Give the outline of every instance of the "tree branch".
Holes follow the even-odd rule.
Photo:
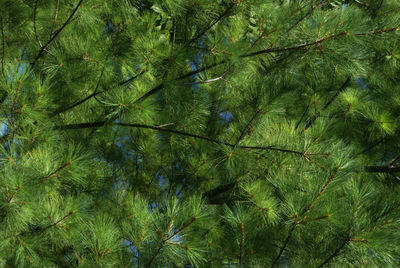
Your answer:
[[[311,202],[303,211],[300,215],[300,216],[295,217],[296,219],[294,223],[293,223],[288,235],[285,240],[284,243],[281,248],[278,255],[275,259],[271,266],[271,268],[273,268],[275,264],[281,257],[286,247],[289,242],[294,230],[297,225],[298,224],[302,222],[301,220],[296,220],[301,217],[302,217],[309,212],[314,205],[315,203],[321,196],[325,191],[330,183],[332,182],[338,171],[338,168],[336,168],[326,182],[319,192],[314,198]]]
[[[57,110],[51,115],[54,116],[58,114],[63,113],[67,111],[76,107],[85,102],[93,97],[97,97],[96,96],[105,92],[108,91],[107,89],[97,92],[104,70],[104,67],[100,76],[95,89],[94,92],[83,99],[65,108]],[[117,85],[117,86],[121,86],[126,84],[132,81],[137,78],[141,75],[145,73],[147,71],[143,71],[141,72],[135,76],[128,79],[124,81],[119,82]]]
[[[2,56],[1,63],[2,71],[2,75],[5,76],[4,71],[4,66],[5,50],[5,45],[4,28],[4,23],[2,18],[1,32],[2,36]]]
[[[244,224],[242,221],[240,224],[241,234],[240,251],[239,262],[239,266],[242,267],[243,252],[245,240]]]
[[[80,0],[68,18],[62,26],[57,30],[46,44],[42,46],[42,47],[38,54],[34,60],[31,64],[32,65],[34,65],[38,59],[42,57],[43,53],[47,48],[56,38],[64,29],[70,22],[73,17],[77,11],[84,0]]]
[[[217,62],[201,68],[197,70],[192,71],[180,76],[175,80],[179,81],[196,74],[207,70],[220,65],[227,62],[226,60],[222,60],[224,61]],[[157,93],[159,91],[165,87],[165,83],[161,83],[137,99],[134,103],[135,104],[144,100],[150,96]]]
[[[195,216],[189,222],[180,228],[172,234],[166,238],[163,238],[163,237],[160,231],[159,234],[162,241],[159,247],[155,253],[151,258],[147,264],[146,267],[150,267],[155,258],[159,253],[165,244],[169,240],[181,232],[186,228],[195,222],[198,218],[199,217]],[[170,222],[170,227],[172,227],[171,223]],[[168,232],[170,231],[169,229]]]
[[[305,48],[322,43],[329,40],[335,39],[342,36],[347,36],[349,32],[343,32],[336,34],[319,39],[313,42],[300,45],[291,47],[274,48],[270,47],[270,48],[246,54],[241,55],[240,57],[244,58],[263,54],[267,54],[275,52],[282,52],[294,50],[297,50]]]
[[[250,53],[241,55],[240,57],[244,57],[243,58],[276,52],[282,52],[294,50],[297,50],[320,44],[326,41],[339,38],[340,37],[347,36],[350,34],[346,31],[339,33],[325,37],[324,37],[313,42],[308,43],[296,46],[290,47],[275,48],[275,49],[271,47],[263,50],[257,51]],[[390,28],[382,29],[370,32],[362,33],[356,33],[353,35],[358,36],[363,36],[379,34],[397,31],[399,27],[394,27]]]
[[[337,174],[338,170],[336,167],[332,174],[321,189],[319,193],[317,194],[309,205],[303,212],[301,215],[302,216],[308,213],[314,205],[326,190],[329,185],[333,180]]]
[[[246,132],[259,113],[262,112],[263,109],[258,109],[253,115],[246,125],[244,129],[241,132],[239,137],[235,143],[234,145],[236,146],[243,138],[244,137]]]
[[[342,91],[346,88],[350,81],[350,76],[348,76],[348,77],[346,80],[335,94],[324,106],[311,120],[307,123],[304,129],[305,130],[312,126],[312,125],[320,115],[320,113],[326,110],[331,104],[339,95]]]
[[[301,117],[297,123],[295,127],[295,129],[296,131],[298,127],[303,120],[309,109],[311,103],[309,103],[303,113]]]
[[[364,153],[374,148],[384,142],[385,139],[383,138],[381,139],[367,148],[363,150],[356,154],[356,156]]]
[[[365,171],[371,173],[391,173],[400,172],[400,167],[397,167],[389,165],[390,166],[367,166],[365,167]]]
[[[231,4],[225,11],[225,12],[220,15],[216,20],[200,33],[193,38],[188,41],[186,45],[188,45],[193,42],[200,38],[202,36],[208,31],[222,19],[224,18],[235,5],[236,4]]]
[[[67,218],[74,214],[76,212],[73,210],[71,211],[60,219],[52,224],[45,227],[39,230],[42,232],[48,229],[57,225],[61,222],[65,220]]]
[[[285,240],[279,252],[277,257],[276,257],[272,263],[271,268],[273,268],[275,264],[281,257],[286,247],[290,240],[296,226],[295,222],[294,224],[293,222],[291,229],[289,231],[288,235]]]
[[[221,185],[211,190],[204,193],[203,192],[203,197],[207,199],[212,202],[216,201],[215,198],[215,197],[219,195],[227,192],[234,188],[236,184],[236,182],[232,182],[232,183]]]
[[[233,144],[225,142],[212,139],[208,137],[177,130],[169,129],[161,127],[149,125],[129,123],[115,123],[114,125],[129,127],[149,129],[156,130],[162,132],[172,133],[204,140],[218,144],[225,145],[234,148],[248,149],[277,151],[282,152],[296,154],[304,157],[304,152],[281,148],[270,146],[236,146]],[[104,126],[110,122],[106,121],[100,121],[96,122],[92,122],[73,124],[68,125],[56,126],[55,129],[62,130],[74,129],[95,128]]]
[[[53,176],[54,176],[60,171],[64,169],[73,163],[69,161],[70,162],[66,162],[65,164],[58,168],[54,171],[48,175],[43,178],[42,177],[41,183],[43,183],[48,179]]]
[[[326,264],[330,262],[332,259],[339,255],[340,251],[349,243],[351,238],[348,235],[344,241],[330,256],[323,262],[318,266],[318,268],[322,267]]]

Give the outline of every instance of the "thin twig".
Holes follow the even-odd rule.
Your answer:
[[[354,155],[357,156],[361,154],[365,153],[370,150],[374,148],[384,142],[385,139],[383,138],[381,139],[367,148],[363,150],[356,154]]]
[[[400,155],[399,155],[391,161],[390,166],[392,166],[397,165],[397,164],[400,160]]]
[[[39,230],[43,232],[44,231],[59,224],[59,223],[63,221],[67,218],[74,214],[76,212],[73,210],[71,211],[60,219],[52,224],[45,227]]]
[[[60,109],[54,112],[53,115],[53,116],[64,112],[68,110],[72,109],[77,106],[81,104],[91,98],[102,92],[97,92],[97,90],[99,86],[102,76],[104,72],[104,67],[101,72],[100,76],[96,85],[96,87],[93,93],[81,100],[63,109]]]
[[[21,185],[17,185],[19,186],[17,188],[11,196],[11,197],[8,198],[8,203],[12,203],[11,202],[15,196],[19,191],[22,187]]]
[[[244,224],[242,221],[240,224],[241,234],[240,251],[239,262],[239,266],[242,267],[242,262],[244,245],[245,239]]]
[[[333,172],[332,174],[321,189],[320,191],[314,198],[307,208],[303,211],[302,216],[308,213],[314,205],[326,190],[329,185],[333,180],[337,174],[338,170],[338,168],[336,168]]]
[[[66,162],[65,164],[58,168],[54,171],[48,175],[41,179],[41,183],[43,183],[48,179],[51,177],[55,176],[58,172],[64,169],[73,163],[69,161],[70,162]]]
[[[368,4],[364,3],[362,3],[362,2],[358,0],[354,0],[355,2],[363,6],[368,8]]]
[[[315,9],[323,4],[324,4],[325,1],[319,1],[321,2],[317,5],[315,6],[314,7],[312,2],[310,10],[295,23],[286,31],[285,30],[285,34],[289,32],[298,25],[305,19],[310,15],[312,14],[312,13]]]
[[[169,240],[177,235],[196,221],[198,218],[199,217],[195,216],[189,222],[180,228],[172,234],[169,236],[168,236],[165,238],[164,239],[160,232],[159,234],[161,239],[161,243],[159,247],[155,253],[149,261],[146,266],[146,267],[150,267],[155,258],[159,253],[163,247],[168,241]],[[170,227],[167,233],[167,234],[169,233],[171,228],[172,228],[172,220],[170,223]]]
[[[37,30],[36,24],[36,20],[37,8],[38,0],[35,0],[33,17],[33,24],[35,36],[40,48],[44,47],[43,46],[40,40]]]
[[[275,52],[282,52],[301,49],[306,48],[310,46],[318,45],[319,44],[329,40],[335,39],[342,36],[347,36],[349,32],[343,32],[336,34],[319,39],[313,42],[300,45],[291,47],[274,48],[272,47],[262,50],[253,52],[246,54],[241,55],[242,58],[254,56],[263,54],[267,54]]]
[[[228,61],[224,60],[223,61],[208,65],[197,70],[192,71],[178,77],[177,80],[179,81],[196,74],[207,70],[220,65],[227,62]],[[134,103],[135,104],[142,101],[146,99],[152,95],[156,93],[165,87],[165,85],[164,83],[160,83],[160,84],[156,86],[152,89],[137,99]]]
[[[50,39],[53,35],[53,32],[55,27],[56,27],[57,20],[59,8],[59,4],[60,0],[57,0],[56,8],[55,12],[54,19],[50,33]]]

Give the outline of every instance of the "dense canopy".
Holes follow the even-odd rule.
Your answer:
[[[0,267],[292,267],[398,267],[400,254],[400,30],[400,2],[396,0],[132,0],[1,0],[0,5],[0,143]]]

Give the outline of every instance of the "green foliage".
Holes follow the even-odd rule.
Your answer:
[[[400,254],[400,154],[399,126],[400,120],[399,46],[400,4],[397,0],[322,1],[256,0],[162,0],[84,1],[4,0],[0,5],[0,267],[281,267],[398,267]]]

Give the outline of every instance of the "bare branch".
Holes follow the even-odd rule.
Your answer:
[[[206,80],[202,81],[193,82],[187,83],[184,84],[189,85],[203,84],[210,83],[223,79],[223,77],[227,74],[229,70],[228,70],[225,72],[220,76],[216,78]]]

